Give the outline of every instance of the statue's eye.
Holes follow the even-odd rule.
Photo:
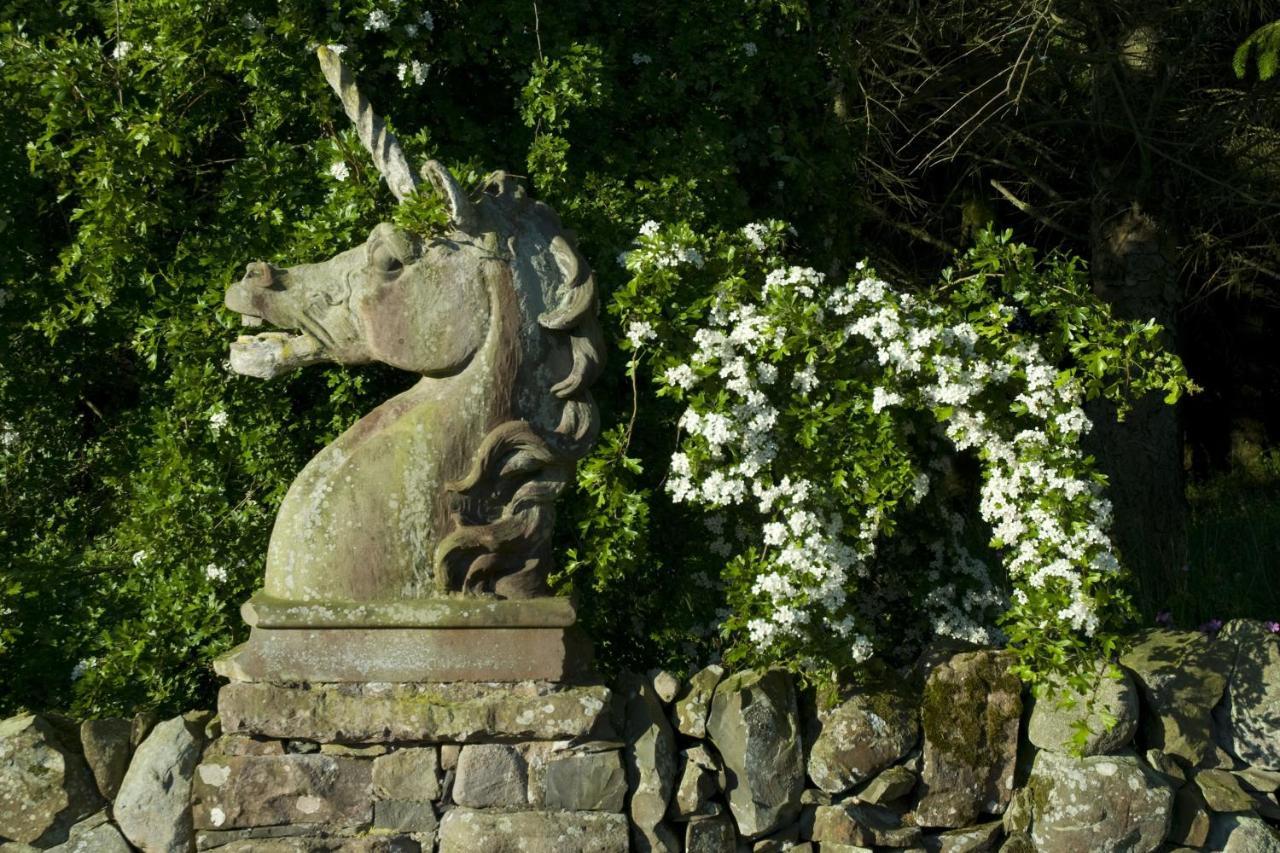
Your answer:
[[[384,243],[379,243],[372,248],[370,261],[373,267],[377,270],[387,273],[397,272],[403,267],[403,263],[393,250]]]

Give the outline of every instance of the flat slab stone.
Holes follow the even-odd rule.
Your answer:
[[[407,628],[420,627],[465,628],[569,627],[576,622],[576,610],[571,599],[563,597],[545,597],[525,599],[498,599],[470,596],[399,600],[373,603],[331,602],[297,602],[274,598],[259,591],[241,606],[241,615],[249,626],[264,628]]]
[[[232,756],[217,762],[202,763],[196,769],[191,810],[198,830],[227,830],[289,824],[332,824],[354,828],[369,822],[372,817],[371,761],[318,754],[290,754],[271,756]]]
[[[529,680],[572,681],[588,675],[591,663],[590,644],[578,629],[561,627],[388,627],[269,628],[253,627],[248,641],[214,661],[215,672],[233,681],[315,682],[513,682]]]
[[[439,835],[439,853],[571,853],[627,853],[629,849],[628,821],[625,815],[602,812],[486,811],[459,807],[449,810],[441,820]]]
[[[231,683],[219,692],[219,714],[225,733],[258,735],[274,738],[362,744],[402,741],[449,743],[570,739],[589,736],[611,738],[613,733],[608,711],[612,693],[606,685],[564,685],[539,682],[509,684],[444,683],[440,684],[317,684],[298,686],[263,683]]]

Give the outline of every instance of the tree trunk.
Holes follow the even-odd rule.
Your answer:
[[[1176,408],[1165,404],[1157,393],[1138,400],[1123,422],[1115,421],[1115,408],[1109,402],[1094,406],[1094,427],[1090,444],[1110,482],[1109,494],[1115,509],[1114,537],[1122,558],[1138,579],[1139,602],[1146,611],[1164,605],[1174,592],[1178,573],[1187,563],[1187,514],[1181,431]],[[1112,305],[1117,316],[1127,319],[1154,320],[1166,329],[1161,344],[1175,349],[1179,293],[1173,243],[1166,226],[1134,202],[1124,211],[1103,215],[1104,194],[1100,193],[1095,210],[1092,238],[1092,284],[1096,293]]]

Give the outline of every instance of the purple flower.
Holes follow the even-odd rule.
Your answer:
[[[1223,621],[1217,618],[1213,618],[1199,626],[1200,631],[1210,636],[1214,636],[1223,626]]]
[[[1268,633],[1276,634],[1280,634],[1280,622],[1274,621],[1269,621],[1264,623],[1264,627]]]
[[[1158,626],[1169,628],[1173,626],[1173,616],[1170,610],[1160,610],[1155,617],[1155,622]]]

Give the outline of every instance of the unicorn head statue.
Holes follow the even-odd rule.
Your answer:
[[[275,602],[364,604],[434,598],[465,592],[501,599],[527,599],[547,593],[554,500],[597,435],[598,415],[589,390],[600,369],[603,345],[596,317],[596,285],[590,270],[552,209],[528,197],[518,179],[496,172],[470,197],[442,164],[431,159],[415,173],[398,141],[377,116],[336,52],[319,48],[320,66],[391,190],[401,202],[420,190],[437,192],[447,208],[449,225],[437,235],[411,234],[389,223],[377,224],[365,242],[323,261],[284,268],[256,261],[226,293],[225,304],[252,327],[264,323],[281,330],[241,337],[230,347],[233,370],[265,379],[308,364],[382,362],[421,376],[410,389],[380,404],[314,457],[294,481],[281,505],[270,542],[263,595]]]

